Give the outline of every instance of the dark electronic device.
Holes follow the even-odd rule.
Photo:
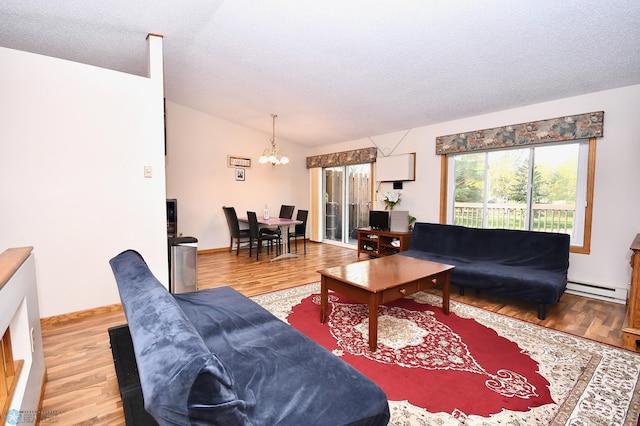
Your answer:
[[[380,230],[389,230],[389,213],[386,211],[379,211],[371,210],[369,213],[369,225],[371,229]]]

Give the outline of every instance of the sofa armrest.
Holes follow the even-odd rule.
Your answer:
[[[113,270],[132,338],[146,409],[160,424],[244,424],[248,422],[245,414],[246,403],[238,398],[233,386],[233,379],[227,368],[207,347],[199,334],[171,295],[152,274],[142,257],[136,251],[128,250],[111,259],[110,263]]]

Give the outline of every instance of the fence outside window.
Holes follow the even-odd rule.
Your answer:
[[[566,204],[533,204],[531,226],[527,222],[527,204],[489,204],[486,209],[486,227],[484,223],[485,211],[483,203],[470,203],[456,202],[454,206],[454,224],[464,226],[476,228],[495,228],[549,232],[565,233],[572,235],[574,223],[575,206]]]

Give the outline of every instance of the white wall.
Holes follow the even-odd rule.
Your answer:
[[[435,155],[435,138],[439,136],[594,111],[604,110],[604,137],[598,139],[597,148],[591,251],[590,255],[570,254],[569,280],[623,288],[628,287],[631,270],[629,266],[630,251],[629,247],[636,234],[640,232],[640,195],[636,186],[640,180],[640,121],[637,117],[640,106],[640,85],[600,92],[473,117],[434,125],[411,129],[407,135],[405,131],[371,137],[374,143],[387,155],[402,140],[392,154],[417,152],[416,182],[404,182],[401,209],[408,210],[421,221],[439,222],[440,172],[440,156]],[[313,149],[313,155],[374,146],[369,138]],[[384,192],[392,189],[392,183],[385,183],[380,186],[379,199]],[[384,208],[380,201],[376,207]]]
[[[221,206],[234,206],[239,217],[246,216],[246,211],[256,211],[260,217],[266,203],[272,214],[277,216],[281,204],[295,205],[297,209],[308,209],[308,175],[306,167],[306,150],[299,145],[277,138],[278,120],[283,120],[287,117],[278,117],[276,121],[276,145],[278,149],[284,149],[291,162],[283,166],[259,165],[258,160],[265,147],[269,146],[272,127],[271,116],[265,115],[264,134],[171,102],[167,102],[167,198],[177,198],[178,224],[178,234],[198,238],[198,250],[216,249],[229,246],[229,231]],[[235,181],[235,168],[227,167],[227,155],[252,159],[251,168],[246,169],[245,181]]]
[[[118,292],[108,260],[124,249],[134,248],[141,252],[158,278],[166,282],[167,268],[162,83],[146,78],[0,47],[0,197],[3,203],[0,212],[0,251],[16,246],[34,246],[41,317],[45,317],[119,303]],[[142,172],[145,165],[153,166],[153,178],[145,179]]]

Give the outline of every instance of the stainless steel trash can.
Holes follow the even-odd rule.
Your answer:
[[[169,239],[169,289],[171,293],[181,293],[195,291],[197,290],[197,239],[193,237],[174,237]]]

